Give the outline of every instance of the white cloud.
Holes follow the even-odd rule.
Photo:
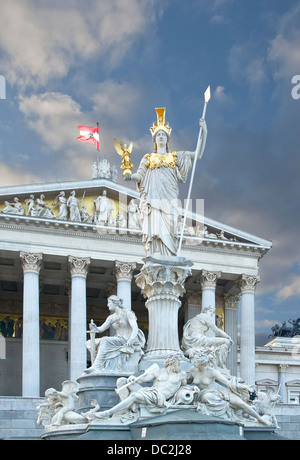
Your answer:
[[[300,295],[300,275],[294,275],[290,282],[285,286],[280,289],[277,293],[277,299],[282,301],[286,300],[291,297],[295,296],[299,297]]]
[[[264,54],[259,55],[255,45],[253,42],[250,41],[243,44],[237,44],[233,46],[230,51],[228,61],[230,73],[235,81],[243,82],[243,81],[251,85],[262,83],[267,79],[267,70]]]
[[[54,150],[58,150],[67,145],[74,139],[72,132],[75,134],[77,123],[81,121],[80,118],[81,113],[80,107],[70,96],[59,93],[49,93],[38,95],[33,95],[28,97],[22,96],[20,99],[19,107],[25,118],[30,129],[36,132],[41,137],[44,142]]]
[[[145,34],[150,25],[161,11],[162,7],[157,0],[116,0],[104,1],[90,0],[84,3],[77,0],[67,0],[63,2],[56,0],[46,0],[39,2],[32,0],[2,0],[1,5],[0,28],[0,45],[3,55],[1,66],[10,82],[24,88],[29,85],[45,85],[49,80],[66,76],[72,66],[92,61],[102,56],[106,58],[105,65],[115,64],[124,57],[127,51],[137,37]]]
[[[112,80],[108,80],[102,83],[101,83],[95,87],[92,97],[93,105],[93,109],[96,113],[98,111],[110,119],[121,121],[126,124],[130,115],[137,107],[141,96],[137,88],[128,83],[119,83]]]
[[[23,166],[16,164],[12,167],[6,164],[2,161],[0,161],[0,180],[1,186],[10,186],[14,185],[25,184],[36,183],[41,182],[40,178],[34,174],[29,172],[24,172]]]
[[[293,75],[299,73],[300,65],[300,51],[299,47],[300,35],[299,29],[300,9],[299,2],[294,7],[290,8],[280,19],[277,30],[276,36],[271,40],[267,55],[268,62],[273,66],[274,76],[276,78],[289,78]]]
[[[218,86],[217,86],[214,92],[214,99],[219,102],[222,103],[228,102],[229,100],[229,98],[227,94],[226,95],[225,87],[220,85]]]

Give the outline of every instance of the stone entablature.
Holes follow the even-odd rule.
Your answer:
[[[35,226],[47,227],[52,229],[83,230],[83,232],[125,236],[128,235],[136,237],[141,242],[139,212],[138,208],[139,200],[139,194],[133,190],[110,180],[97,178],[92,180],[65,182],[49,184],[38,184],[10,187],[0,187],[0,222],[21,224],[25,223],[27,228]],[[185,228],[184,245],[192,250],[202,248],[219,251],[224,249],[228,251],[253,252],[254,257],[258,256],[262,257],[272,246],[271,242],[238,230],[205,217],[203,223],[203,217],[190,213],[188,217],[191,225]]]

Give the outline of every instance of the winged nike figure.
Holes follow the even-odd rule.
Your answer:
[[[133,146],[133,142],[132,140],[129,146],[129,147],[121,141],[120,143],[114,138],[113,140],[115,148],[117,152],[121,157],[122,161],[121,165],[121,169],[123,169],[123,176],[126,176],[127,174],[132,175],[131,170],[132,170],[134,166],[130,159],[130,158],[132,151]]]

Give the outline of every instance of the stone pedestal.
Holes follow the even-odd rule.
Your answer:
[[[181,305],[180,297],[185,291],[184,284],[186,279],[191,273],[192,262],[182,257],[173,257],[152,255],[144,259],[144,265],[139,275],[136,276],[136,283],[141,289],[143,294],[147,299],[146,304],[149,314],[149,329],[148,344],[143,361],[152,361],[163,360],[170,354],[177,353],[181,353],[178,332],[178,311]]]
[[[111,408],[120,402],[120,398],[115,391],[117,379],[121,377],[129,378],[130,373],[97,373],[89,375],[82,374],[77,380],[79,387],[78,395],[79,399],[77,413],[86,412],[92,408],[91,402],[94,398],[100,406],[102,412],[103,411]]]

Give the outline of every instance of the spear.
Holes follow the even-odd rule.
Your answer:
[[[186,223],[187,215],[191,193],[193,183],[195,172],[197,160],[202,158],[203,152],[199,158],[197,158],[197,150],[196,148],[192,170],[188,193],[188,197],[187,197],[182,226],[180,238],[177,254],[177,256],[179,256],[181,251],[182,244],[185,225]],[[205,118],[207,106],[211,96],[210,87],[209,85],[208,87],[204,94],[204,104],[202,116],[202,119],[206,119]],[[200,143],[202,135],[202,126],[200,126],[200,129],[198,137],[198,141],[197,146],[201,144]]]

